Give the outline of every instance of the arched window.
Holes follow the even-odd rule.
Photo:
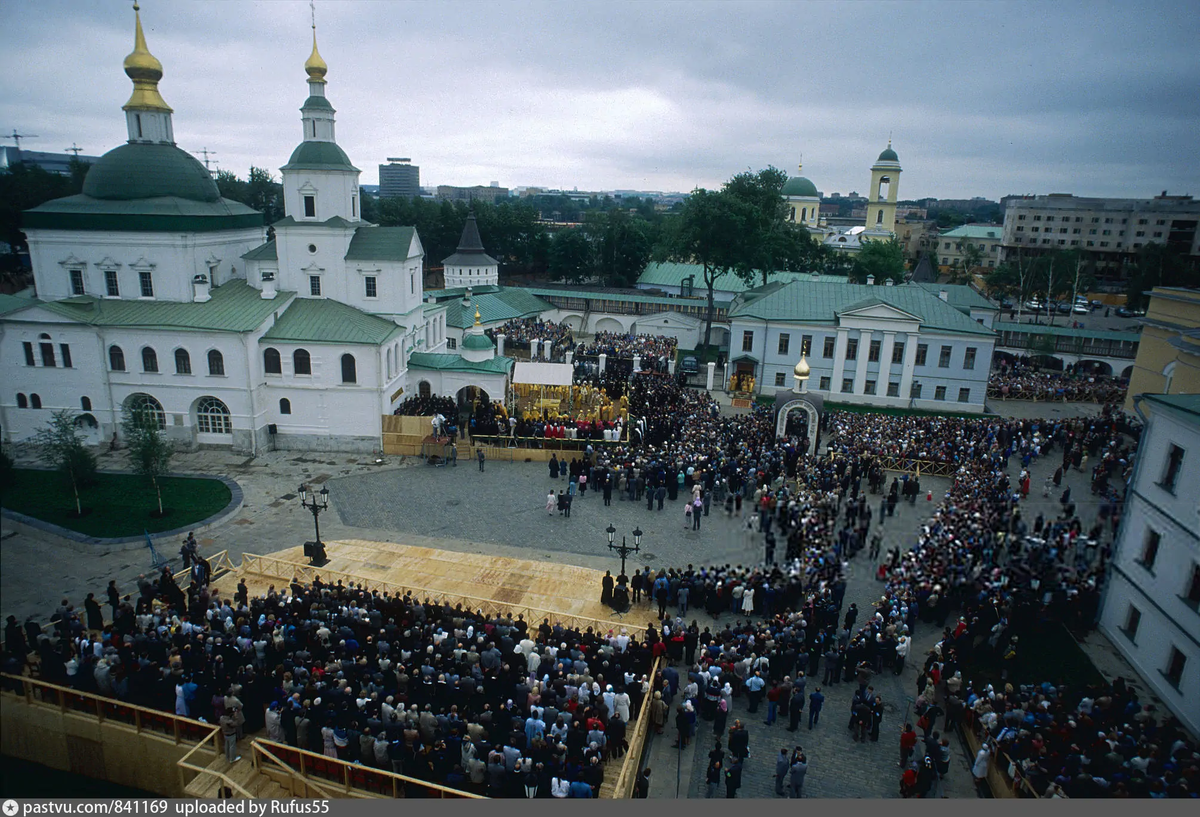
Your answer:
[[[356,372],[356,363],[353,355],[346,353],[341,358],[342,383],[357,383]]]
[[[165,429],[165,413],[161,404],[151,396],[143,393],[139,393],[130,396],[126,402],[126,406],[129,413],[138,422],[154,422],[160,430]]]
[[[24,409],[28,407],[28,401],[26,395],[23,393],[17,393],[17,408]]]
[[[225,371],[223,357],[220,351],[214,349],[209,351],[207,356],[209,372],[210,376],[225,376]]]
[[[877,213],[877,224],[882,224],[883,220],[883,212],[884,211],[880,210]]]
[[[86,412],[92,411],[92,405],[89,397],[83,396],[81,399],[81,409]]]
[[[51,368],[56,366],[54,346],[52,342],[49,334],[41,333],[39,337],[40,352],[43,366]]]
[[[291,404],[289,398],[281,398],[279,402],[279,410],[281,415],[291,415]]]
[[[41,400],[39,395],[35,393],[30,395],[31,405],[32,409],[41,409],[42,405]]]
[[[429,398],[431,395],[431,387],[429,381],[420,381],[418,385],[418,392],[420,397],[425,398]]]
[[[301,349],[296,349],[293,354],[293,360],[294,374],[301,375],[311,375],[311,358],[307,350]]]
[[[187,350],[181,348],[176,350],[174,354],[176,373],[182,375],[190,375],[192,372],[190,361],[190,356]]]
[[[142,352],[143,371],[149,373],[156,373],[159,371],[157,357],[155,350],[150,347],[143,347]]]
[[[268,348],[263,352],[264,370],[265,374],[282,374],[281,359],[280,353],[275,348]]]
[[[112,371],[125,372],[126,366],[123,350],[118,346],[114,345],[109,348],[110,368]]]
[[[200,399],[197,405],[197,431],[201,433],[226,434],[232,434],[232,426],[229,409],[221,400],[211,396],[205,396]]]
[[[807,210],[806,208],[802,208],[801,217],[801,222],[805,222],[807,218]]]

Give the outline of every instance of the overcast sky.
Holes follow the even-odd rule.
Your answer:
[[[421,184],[477,184],[680,191],[717,186],[737,172],[774,165],[794,174],[802,153],[805,173],[824,192],[867,191],[870,166],[892,135],[903,169],[900,198],[988,196],[1034,192],[1139,197],[1170,191],[1200,195],[1200,56],[1200,16],[1193,2],[777,2],[363,2],[322,0],[316,7],[320,51],[329,65],[327,95],[337,110],[337,137],[370,185],[386,156],[410,157],[421,169]],[[160,91],[173,110],[177,144],[193,153],[215,151],[219,166],[244,176],[252,163],[277,172],[301,137],[298,109],[308,93],[302,66],[310,51],[309,4],[301,0],[141,0],[148,46],[165,66]],[[121,65],[133,42],[133,13],[127,1],[5,3],[0,69],[6,80],[0,104],[0,129],[40,135],[21,144],[31,150],[60,151],[74,143],[97,155],[127,139],[122,108],[132,89]]]

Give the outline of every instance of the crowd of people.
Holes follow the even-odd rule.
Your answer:
[[[674,337],[646,334],[600,331],[595,333],[590,343],[576,347],[576,355],[593,356],[606,355],[608,362],[617,359],[632,361],[635,356],[640,357],[642,369],[664,373],[668,371],[668,363],[675,359],[679,339]]]
[[[1059,372],[1042,370],[1034,366],[1018,362],[1011,364],[1004,362],[993,369],[989,376],[988,396],[1004,399],[1039,400],[1051,400],[1075,402],[1092,402],[1104,404],[1124,401],[1128,385],[1127,381],[1107,376],[1079,373],[1072,371]]]
[[[449,418],[457,417],[457,407],[454,398],[446,396],[429,395],[425,396],[415,395],[404,400],[394,411],[394,415],[411,416],[427,416],[431,417],[439,415]]]
[[[524,347],[528,349],[533,341],[543,343],[548,340],[552,343],[551,360],[561,361],[566,353],[575,349],[576,345],[571,328],[564,323],[560,324],[539,318],[517,318],[508,321],[496,328],[486,330],[487,336],[495,343],[497,334],[505,335],[506,350]],[[539,350],[536,354],[531,353],[531,358],[538,359],[545,357],[543,351]]]

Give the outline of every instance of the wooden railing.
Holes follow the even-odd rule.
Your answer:
[[[1040,799],[1040,795],[1023,775],[1018,774],[1014,776],[1009,770],[1019,770],[1019,766],[1007,753],[994,751],[990,755],[986,780],[994,798],[1031,798]],[[979,724],[974,711],[969,709],[964,712],[961,724],[962,734],[973,757],[983,745]]]
[[[287,790],[295,797],[303,799],[333,799],[334,795],[308,778],[275,755],[270,748],[279,745],[272,741],[261,739],[256,739],[251,742],[252,759],[255,769],[261,773],[276,771],[283,773],[288,779]]]
[[[303,584],[310,584],[319,576],[324,584],[336,583],[339,579],[346,584],[360,585],[370,590],[386,591],[396,595],[410,594],[416,598],[436,600],[438,604],[462,605],[487,616],[515,618],[519,615],[534,628],[543,619],[548,618],[567,628],[592,629],[597,632],[618,631],[629,624],[528,606],[509,604],[490,599],[382,580],[325,568],[315,568],[307,564],[266,556],[244,553],[240,570],[289,583],[296,578]]]
[[[628,443],[624,440],[619,441],[588,439],[566,439],[539,437],[516,437],[505,435],[483,435],[477,434],[472,437],[472,444],[499,448],[536,449],[556,451],[584,451],[590,443],[594,449],[619,447]]]
[[[651,688],[644,697],[636,717],[634,729],[628,737],[628,750],[612,794],[612,799],[632,799],[635,784],[642,768],[642,757],[646,742],[651,719],[649,713],[654,691],[654,682],[663,665],[663,657],[659,656],[653,663],[650,674]]]
[[[181,791],[185,791],[191,781],[202,776],[214,778],[221,784],[228,787],[231,792],[242,798],[254,799],[254,795],[230,777],[224,773],[192,761],[192,756],[203,746],[207,746],[208,739],[198,744],[182,758],[175,763],[179,771]],[[220,756],[223,740],[219,726],[213,726],[211,734],[211,738],[213,745],[214,758]],[[192,773],[189,778],[188,772]]]
[[[326,786],[315,783],[310,778],[333,784],[340,788],[340,796],[379,797],[404,797],[408,788],[420,788],[425,798],[452,799],[488,799],[483,796],[361,764],[357,764],[264,739],[256,739],[251,743],[255,753],[255,766],[261,769],[264,760],[296,772],[306,785],[319,792],[321,797],[335,797]]]

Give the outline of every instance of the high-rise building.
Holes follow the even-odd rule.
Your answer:
[[[379,164],[379,197],[384,198],[399,198],[410,199],[421,195],[419,175],[419,166],[413,165],[409,158],[394,158],[388,157],[388,164]]]

